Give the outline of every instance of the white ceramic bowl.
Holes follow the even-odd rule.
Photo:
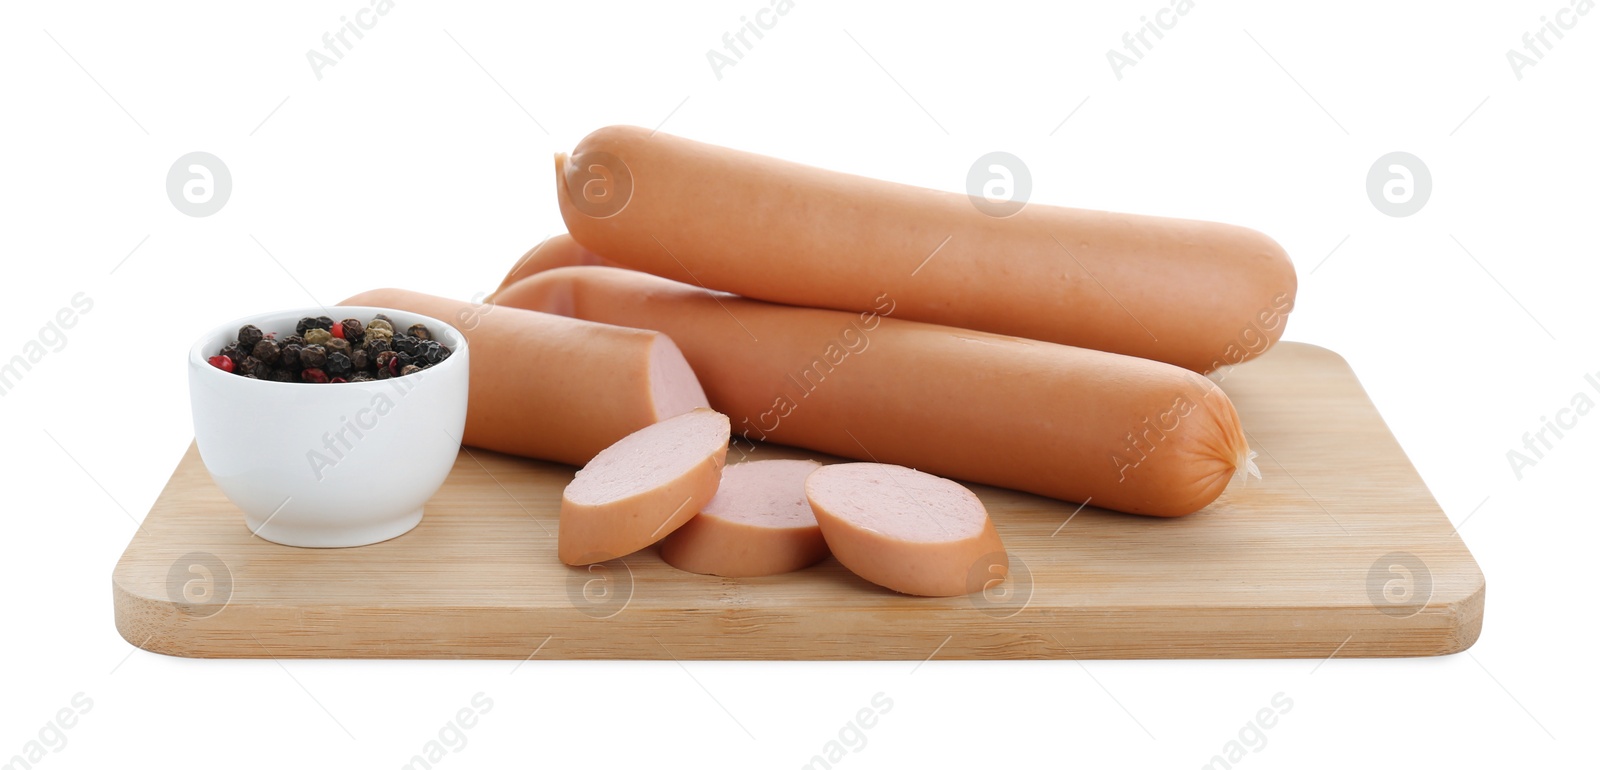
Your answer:
[[[206,468],[227,497],[242,510],[249,530],[265,540],[300,547],[347,547],[375,543],[402,535],[420,523],[425,503],[444,482],[457,456],[467,411],[469,348],[459,331],[435,318],[388,308],[344,306],[333,308],[306,308],[239,318],[206,334],[190,350],[188,364],[192,412],[197,444]],[[412,375],[368,382],[329,383],[277,382],[247,378],[217,369],[206,360],[236,338],[239,328],[250,323],[281,338],[292,335],[299,318],[324,315],[368,321],[379,312],[388,316],[400,333],[413,323],[423,323],[453,354],[441,363]]]

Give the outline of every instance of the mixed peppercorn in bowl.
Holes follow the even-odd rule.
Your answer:
[[[413,374],[443,362],[452,354],[450,348],[438,341],[425,323],[412,323],[401,333],[388,315],[380,313],[365,323],[353,317],[336,322],[329,316],[303,317],[296,323],[294,334],[278,339],[277,332],[264,332],[254,324],[244,324],[232,341],[206,360],[220,370],[249,378],[281,382],[334,383],[372,381]]]

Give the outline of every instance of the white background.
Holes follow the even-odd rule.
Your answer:
[[[1505,53],[1569,2],[1303,5],[1200,2],[1118,80],[1105,55],[1168,0],[1100,7],[797,2],[742,60],[716,78],[705,54],[766,1],[498,7],[401,1],[319,81],[305,56],[366,0],[338,4],[7,4],[1,12],[0,358],[11,358],[79,291],[94,308],[0,403],[4,617],[0,638],[0,761],[19,751],[79,691],[94,703],[42,767],[107,766],[138,756],[166,766],[401,766],[480,690],[495,704],[442,766],[540,766],[584,760],[666,766],[802,767],[878,691],[895,703],[843,766],[1055,765],[1200,767],[1279,691],[1295,703],[1243,767],[1534,764],[1578,758],[1598,716],[1591,636],[1599,417],[1587,417],[1518,481],[1505,456],[1600,371],[1595,349],[1595,83],[1600,14],[1591,12],[1518,80]],[[1035,202],[1221,220],[1266,230],[1295,256],[1301,291],[1287,334],[1344,354],[1488,576],[1486,627],[1470,652],[1441,659],[1238,662],[809,663],[505,662],[197,661],[136,652],[112,628],[110,570],[192,437],[182,358],[204,328],[245,313],[338,299],[384,283],[462,298],[491,289],[523,250],[559,229],[549,158],[597,126],[626,122],[808,163],[942,189],[961,190],[971,161],[991,149],[1014,152],[1032,168]],[[1432,171],[1433,196],[1417,215],[1391,219],[1368,202],[1364,179],[1374,159],[1397,149],[1417,154]],[[163,188],[172,161],[196,149],[217,154],[232,171],[233,197],[205,219],[179,214]]]

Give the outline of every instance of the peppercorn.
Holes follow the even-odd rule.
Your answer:
[[[428,340],[432,339],[431,333],[427,327],[420,322],[409,327],[407,331],[410,336],[424,340]]]
[[[264,338],[255,343],[252,349],[252,355],[259,360],[267,364],[275,364],[279,361],[281,350],[278,341]]]
[[[300,319],[296,326],[296,334],[304,336],[307,331],[314,328],[325,330],[330,330],[333,323],[332,319],[323,315],[322,317],[305,317]]]
[[[348,355],[352,349],[351,344],[345,339],[335,337],[323,344],[325,348],[329,353],[338,352]]]
[[[387,371],[392,369],[392,363],[399,354],[391,350],[381,351],[374,359],[373,362],[376,368],[380,372]]]
[[[236,365],[235,372],[246,375],[252,375],[263,369],[261,361],[252,355],[247,355],[240,360]]]
[[[300,357],[302,365],[309,369],[321,369],[326,363],[326,349],[320,345],[311,344],[301,349]]]
[[[415,365],[408,365],[403,368],[400,373],[401,376],[413,374],[422,371],[422,368]]]
[[[228,358],[236,365],[244,356],[246,352],[239,349],[238,343],[228,343],[218,353]]]
[[[390,324],[392,329],[393,323],[392,319],[385,314],[379,313],[374,315],[374,319]]]
[[[253,348],[256,343],[261,340],[264,336],[261,330],[256,326],[252,324],[247,324],[240,328],[237,335],[237,340],[241,349],[247,351]]]
[[[281,346],[286,346],[292,344],[302,346],[306,343],[304,339],[300,334],[296,334],[287,337],[279,341]]]
[[[364,326],[359,320],[352,318],[346,318],[341,323],[343,330],[343,338],[357,345],[363,341],[364,335]]]
[[[303,370],[300,374],[301,379],[306,382],[315,383],[325,383],[329,381],[328,375],[321,368],[308,368]]]
[[[442,345],[434,341],[429,341],[424,344],[419,353],[419,357],[426,365],[430,366],[435,365],[443,361],[448,355],[448,349]]]
[[[361,372],[369,369],[371,364],[371,356],[367,351],[361,348],[355,348],[349,355],[354,369]]]
[[[321,345],[325,345],[333,336],[328,330],[319,328],[307,329],[303,336],[308,344]]]
[[[234,362],[228,356],[219,354],[219,355],[209,357],[207,360],[209,364],[225,372],[232,373],[235,368]]]
[[[351,359],[342,352],[333,352],[327,355],[326,373],[331,377],[345,378],[353,374],[354,368]]]
[[[370,334],[374,330],[381,330],[388,333],[391,337],[394,332],[393,324],[383,316],[380,315],[366,325],[366,332]]]
[[[398,353],[403,353],[409,355],[414,355],[419,351],[422,340],[418,338],[407,335],[400,335],[394,337],[391,341],[391,349]]]
[[[297,370],[303,366],[301,359],[303,346],[299,344],[291,343],[286,344],[281,347],[279,356],[280,364],[286,368],[293,370]]]

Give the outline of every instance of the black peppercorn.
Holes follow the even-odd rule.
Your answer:
[[[422,341],[421,339],[407,335],[395,336],[391,341],[391,349],[398,353],[402,353],[408,355],[415,355],[420,348]]]
[[[407,365],[399,373],[401,376],[413,374],[422,371],[422,368],[415,365]]]
[[[419,354],[420,359],[428,366],[436,365],[444,360],[448,355],[448,349],[436,342],[429,341],[424,344]]]
[[[252,355],[247,355],[240,360],[236,365],[235,373],[247,375],[253,375],[264,372],[264,368],[260,360]]]
[[[407,334],[413,337],[424,340],[428,340],[432,339],[431,332],[424,324],[418,323],[411,326],[407,329]]]
[[[392,331],[393,328],[393,321],[386,314],[381,313],[375,314],[374,319],[377,321],[383,321],[386,325],[387,323]]]
[[[309,345],[301,349],[300,358],[303,366],[310,369],[320,369],[326,364],[326,349],[319,345]]]
[[[316,328],[324,330],[331,330],[333,323],[332,319],[326,316],[320,317],[306,317],[299,320],[296,326],[296,334],[303,336],[308,329]]]
[[[358,371],[350,380],[350,382],[367,382],[374,381],[374,377],[370,374]]]
[[[364,343],[363,347],[371,356],[375,356],[383,352],[391,350],[391,344],[390,337],[373,334],[369,330]]]
[[[218,354],[226,357],[231,360],[234,365],[236,372],[239,361],[245,357],[246,352],[239,349],[238,343],[229,343],[220,350]]]
[[[353,374],[354,368],[351,359],[343,353],[333,352],[328,355],[325,370],[330,377],[342,377],[346,378]]]
[[[302,346],[306,343],[302,335],[296,334],[287,337],[279,341],[281,345],[286,346],[292,344]]]
[[[359,320],[352,318],[348,318],[341,322],[343,329],[343,338],[348,341],[353,345],[358,345],[363,341],[364,335],[364,326]]]
[[[348,355],[352,349],[352,345],[345,339],[334,337],[323,343],[323,347],[330,353],[338,352]]]
[[[349,355],[353,367],[359,372],[370,369],[371,359],[370,355],[366,350],[359,348],[355,348]]]
[[[275,382],[292,382],[297,378],[295,373],[283,368],[274,368],[269,371],[268,379]]]
[[[240,328],[237,335],[237,340],[241,349],[247,351],[253,348],[257,342],[263,339],[264,335],[258,327],[252,324],[248,324]]]
[[[303,366],[301,359],[303,346],[295,343],[290,343],[282,346],[280,350],[280,364],[285,367],[292,370],[297,370]]]
[[[275,364],[279,361],[281,349],[277,341],[270,339],[261,339],[253,346],[251,354],[260,361],[267,364]]]

